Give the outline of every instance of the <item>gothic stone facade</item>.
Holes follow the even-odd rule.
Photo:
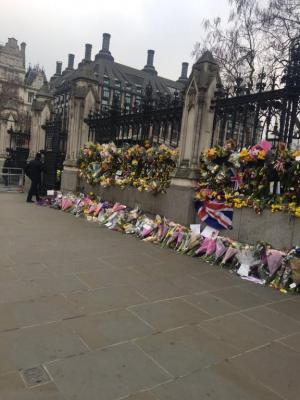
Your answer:
[[[30,131],[30,120],[31,106],[35,96],[42,86],[45,79],[45,73],[38,67],[28,68],[26,72],[26,61],[25,57],[26,43],[21,43],[19,47],[17,40],[10,37],[5,45],[0,45],[0,163],[2,163],[7,154],[7,149],[10,144],[10,136],[7,131],[11,128],[18,130],[26,130]]]
[[[88,139],[88,127],[84,122],[91,109],[104,109],[112,105],[114,94],[118,96],[122,107],[128,110],[141,102],[147,86],[151,84],[155,96],[172,94],[176,91],[181,92],[188,80],[187,75],[188,63],[182,63],[181,75],[177,81],[170,80],[159,76],[154,66],[154,50],[148,50],[146,66],[140,70],[116,62],[110,51],[110,37],[109,33],[103,33],[102,49],[95,56],[92,61],[92,47],[89,43],[85,45],[85,56],[74,69],[74,54],[69,54],[67,67],[62,71],[62,62],[57,62],[56,73],[52,76],[48,85],[44,85],[38,93],[32,106],[31,151],[32,155],[43,148],[45,136],[42,126],[46,118],[50,118],[51,114],[60,114],[64,119],[68,136],[66,148],[66,160],[72,161],[76,160],[80,148]]]

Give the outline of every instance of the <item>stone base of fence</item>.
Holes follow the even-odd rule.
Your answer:
[[[65,167],[62,178],[62,192],[85,190],[85,192],[92,192],[109,201],[122,203],[133,209],[137,204],[146,213],[153,215],[159,214],[184,225],[188,225],[192,223],[198,223],[193,202],[194,191],[187,183],[184,179],[173,182],[165,194],[159,194],[155,195],[145,192],[139,192],[137,189],[129,187],[122,190],[118,187],[111,187],[105,188],[98,186],[93,186],[78,178],[76,168],[69,167]],[[281,249],[285,249],[300,244],[300,220],[285,213],[280,212],[276,213],[272,213],[268,210],[264,210],[262,214],[258,216],[252,209],[234,209],[233,230],[221,232],[224,236],[228,236],[243,243],[254,244],[258,241],[262,241],[270,243],[274,248]]]

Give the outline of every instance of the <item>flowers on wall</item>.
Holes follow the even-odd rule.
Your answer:
[[[200,155],[200,179],[196,195],[196,199],[214,198],[221,192],[225,194],[226,201],[236,208],[249,207],[254,209],[257,213],[261,213],[264,208],[270,208],[272,212],[281,211],[287,211],[300,218],[300,150],[288,150],[285,145],[280,143],[277,148],[272,148],[271,144],[264,140],[252,147],[237,150],[233,141],[229,140],[224,146],[217,146],[209,149]]]
[[[88,143],[81,149],[78,161],[79,173],[80,177],[84,178],[88,183],[94,185],[99,184],[104,187],[108,187],[114,185],[123,188],[130,186],[135,187],[140,191],[145,191],[154,193],[165,192],[170,183],[172,171],[176,168],[177,150],[170,149],[164,144],[153,146],[146,142],[144,146],[139,145],[118,147],[113,143],[105,144],[100,144]]]

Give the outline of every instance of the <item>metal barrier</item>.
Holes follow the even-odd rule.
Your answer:
[[[23,192],[24,190],[24,181],[25,183],[24,170],[21,168],[20,168],[3,167],[2,171],[0,174],[0,191],[13,192]]]

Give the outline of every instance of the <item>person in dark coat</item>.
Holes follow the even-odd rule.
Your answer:
[[[30,161],[26,167],[25,171],[26,175],[30,178],[31,182],[31,185],[28,194],[27,198],[27,202],[34,202],[32,201],[32,197],[34,194],[36,198],[36,202],[40,200],[39,191],[40,193],[41,179],[41,175],[44,170],[44,166],[42,162],[41,161],[41,154],[37,153],[34,160]]]

